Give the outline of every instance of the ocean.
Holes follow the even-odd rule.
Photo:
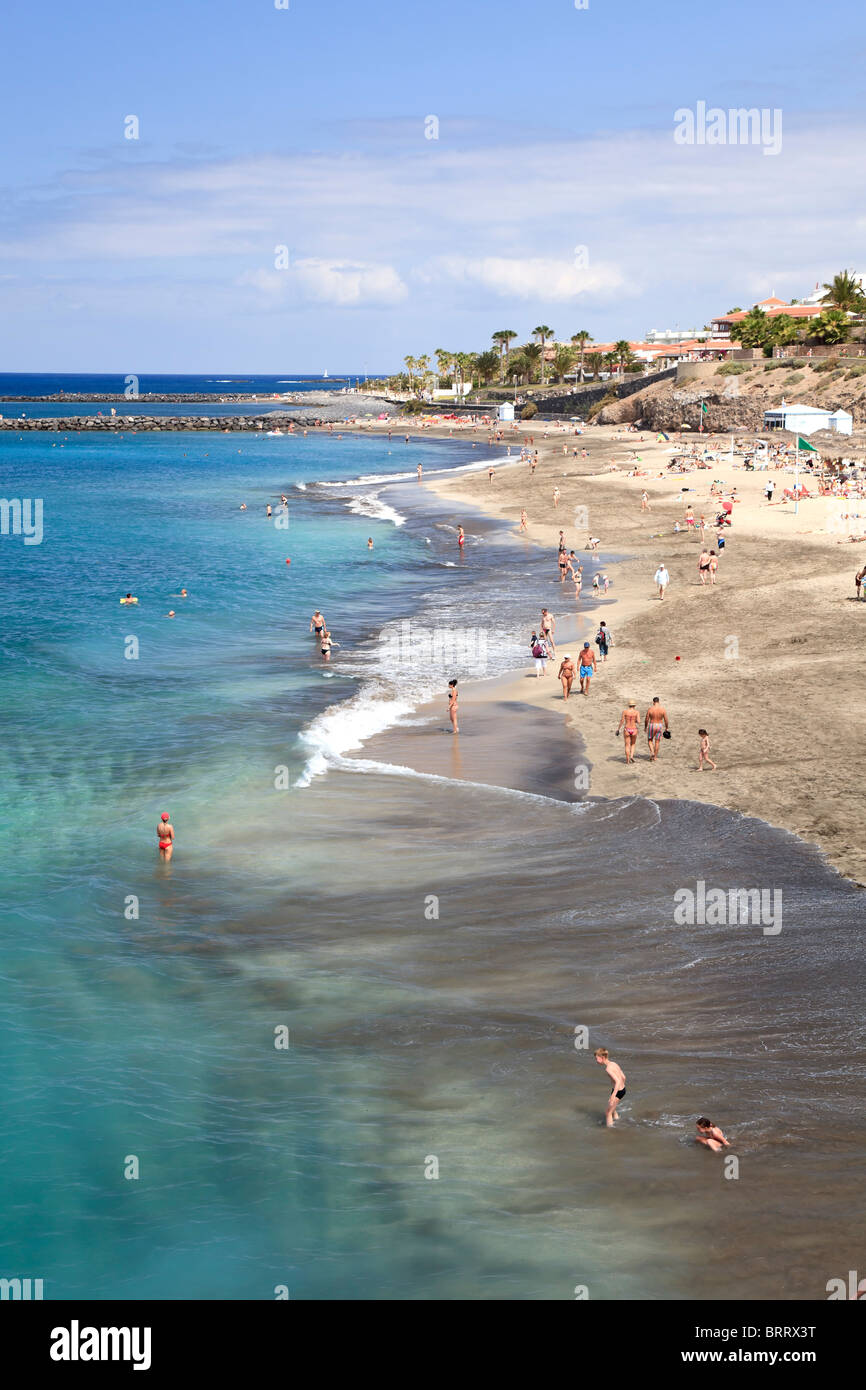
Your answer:
[[[528,632],[541,604],[560,602],[551,559],[480,516],[456,515],[416,482],[415,472],[486,467],[488,448],[469,441],[303,435],[269,439],[190,433],[129,438],[0,436],[2,496],[43,498],[43,543],[0,536],[1,815],[7,850],[0,946],[1,1140],[5,1187],[0,1276],[43,1278],[46,1298],[271,1299],[284,1287],[293,1299],[572,1299],[581,1287],[593,1298],[822,1299],[827,1281],[858,1267],[858,1160],[864,1143],[861,895],[797,838],[755,820],[689,802],[599,801],[570,785],[577,740],[557,721],[530,712],[514,723],[517,752],[537,766],[532,791],[424,776],[364,755],[371,734],[422,719],[417,710],[455,675],[462,681],[525,663]],[[785,926],[676,925],[675,893],[697,883],[780,889]],[[600,1126],[607,1086],[590,1048],[605,1044],[629,1075],[620,1129]],[[689,1142],[700,1112],[734,1135],[738,1173]],[[166,809],[178,834],[171,865],[157,863],[154,828]],[[319,606],[338,645],[326,666],[308,630]],[[455,547],[458,520],[468,533],[462,562]]]

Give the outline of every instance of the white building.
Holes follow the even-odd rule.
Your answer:
[[[501,422],[507,422],[514,421],[515,415],[514,404],[511,402],[502,402],[498,408],[498,417]]]
[[[651,329],[646,333],[644,341],[649,344],[660,344],[664,345],[684,341],[710,337],[710,330],[694,328],[682,330],[678,328],[664,330]]]
[[[788,404],[783,400],[779,408],[766,411],[763,416],[765,429],[780,429],[806,436],[820,430],[830,430],[845,434],[851,434],[853,427],[853,416],[844,410],[831,411],[798,403]]]

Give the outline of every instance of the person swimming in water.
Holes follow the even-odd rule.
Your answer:
[[[709,1148],[715,1152],[719,1152],[725,1147],[730,1147],[730,1144],[720,1129],[716,1126],[706,1117],[701,1117],[696,1120],[697,1133],[695,1137],[697,1142]]]
[[[173,851],[173,846],[175,834],[174,829],[170,822],[169,814],[165,812],[161,816],[157,827],[158,849],[161,858],[166,862],[170,861]]]

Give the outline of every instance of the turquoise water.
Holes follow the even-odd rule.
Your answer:
[[[116,440],[82,435],[67,443],[0,435],[1,495],[44,499],[43,544],[0,536],[0,768],[5,855],[0,930],[0,1155],[4,1176],[0,1276],[43,1278],[46,1297],[269,1299],[284,1285],[293,1298],[569,1298],[585,1283],[593,1298],[823,1298],[826,1280],[857,1266],[858,1156],[863,1146],[862,897],[793,837],[727,812],[680,802],[575,803],[348,764],[341,755],[456,675],[485,674],[452,647],[433,670],[384,661],[377,640],[384,624],[418,619],[448,637],[470,619],[484,629],[497,667],[525,658],[525,616],[562,600],[550,560],[467,517],[467,554],[457,564],[453,517],[417,486],[413,470],[476,466],[485,452],[463,441],[167,436]],[[779,886],[786,896],[783,933],[673,925],[673,892],[700,877],[710,883]],[[600,1129],[604,1078],[573,1042],[578,1024],[623,1058],[630,1081],[620,1130]],[[577,747],[557,717],[540,724],[522,710],[512,726],[540,768],[569,768]],[[735,1135],[743,1180],[731,1184],[688,1141],[695,1114],[705,1111]],[[308,633],[309,615],[320,605],[340,646],[327,670]],[[169,810],[179,838],[171,865],[158,864],[154,835],[160,811]],[[290,497],[287,530],[264,518],[283,490]],[[472,748],[471,700],[460,736]]]
[[[303,484],[399,471],[406,458],[381,440],[308,438],[246,441],[204,435],[118,441],[82,436],[62,448],[31,438],[0,438],[2,495],[43,498],[44,540],[30,547],[14,535],[0,538],[3,736],[0,752],[3,833],[15,854],[4,875],[2,944],[4,1071],[2,1133],[7,1187],[1,1263],[46,1269],[49,1296],[270,1296],[260,1261],[283,1283],[293,1271],[272,1249],[326,1246],[333,1213],[320,1153],[332,1149],[329,1091],[341,1083],[311,1052],[292,1052],[290,1068],[273,1046],[274,1014],[222,960],[222,940],[269,898],[259,853],[278,816],[287,830],[278,854],[280,884],[310,876],[291,840],[298,791],[275,792],[275,768],[286,766],[293,784],[308,754],[295,741],[301,726],[358,682],[335,666],[329,679],[308,633],[309,615],[321,605],[344,652],[376,630],[387,613],[409,612],[441,570],[425,539],[409,528],[347,510],[351,490],[308,500]],[[411,444],[412,462],[439,467],[472,459],[468,445]],[[171,867],[156,864],[154,827],[163,808],[172,814],[180,842]],[[290,496],[287,530],[264,518],[283,490]],[[265,817],[256,842],[236,848],[254,814]],[[141,1180],[122,1179],[125,1155],[141,1157]],[[140,598],[134,609],[118,603],[128,589]],[[306,1122],[291,1120],[300,1102]]]

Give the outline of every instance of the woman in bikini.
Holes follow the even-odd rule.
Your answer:
[[[457,722],[458,716],[458,701],[457,680],[453,679],[449,681],[448,696],[448,712],[454,734],[459,733],[459,727]]]
[[[634,752],[639,730],[640,717],[639,712],[634,701],[629,701],[628,707],[622,713],[617,733],[623,732],[625,751],[626,763],[634,764]]]
[[[162,813],[157,829],[159,853],[164,862],[170,861],[173,852],[174,830],[170,822],[169,813]]]

